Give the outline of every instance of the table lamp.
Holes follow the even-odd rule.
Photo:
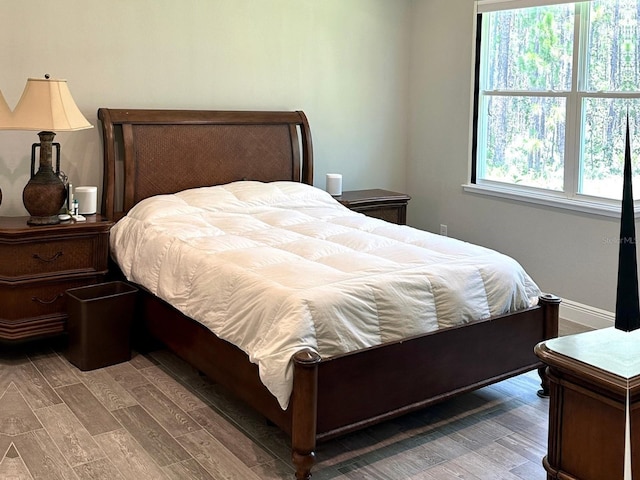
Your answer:
[[[66,199],[66,187],[60,176],[60,144],[53,142],[55,131],[74,131],[93,127],[79,110],[72,97],[65,80],[50,79],[46,74],[44,79],[29,78],[19,101],[12,115],[12,129],[39,131],[40,142],[32,144],[31,159],[31,177],[23,191],[23,204],[31,216],[27,222],[31,225],[48,225],[60,223],[58,215]],[[34,173],[35,167],[35,153],[39,146],[40,150],[38,171]],[[56,146],[56,166],[54,171],[52,164],[52,148]]]
[[[11,112],[0,90],[0,129],[5,129],[11,127]],[[2,201],[2,191],[0,188],[0,205]]]
[[[11,111],[0,90],[0,129],[6,129],[11,127]]]

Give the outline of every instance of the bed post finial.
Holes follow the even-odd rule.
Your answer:
[[[292,418],[292,460],[296,469],[296,480],[309,480],[311,476],[311,469],[315,462],[316,434],[317,402],[318,364],[322,360],[318,354],[309,350],[303,350],[293,355],[294,367],[293,389],[291,398]]]

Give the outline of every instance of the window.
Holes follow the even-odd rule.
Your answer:
[[[621,198],[627,112],[630,126],[635,189],[634,196],[640,200],[640,139],[633,141],[640,122],[640,0],[599,0],[553,5],[529,6],[549,2],[545,0],[479,0],[477,60],[472,183],[487,190],[565,203],[600,205],[613,210]],[[527,7],[513,8],[524,3]]]

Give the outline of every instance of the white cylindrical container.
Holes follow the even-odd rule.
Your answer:
[[[79,214],[95,214],[97,210],[97,186],[79,186],[74,189],[74,200],[77,200],[79,204]]]
[[[342,176],[343,175],[339,174],[330,173],[326,175],[326,191],[333,196],[338,196],[342,195]]]

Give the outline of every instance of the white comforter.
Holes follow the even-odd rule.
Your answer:
[[[541,292],[515,260],[488,249],[404,226],[399,226],[349,211],[324,191],[303,184],[288,182],[262,183],[245,181],[150,198],[138,203],[111,231],[111,253],[129,280],[138,283],[246,352],[259,367],[261,380],[286,409],[292,385],[292,354],[302,349],[311,349],[325,358],[422,333],[528,307]]]

